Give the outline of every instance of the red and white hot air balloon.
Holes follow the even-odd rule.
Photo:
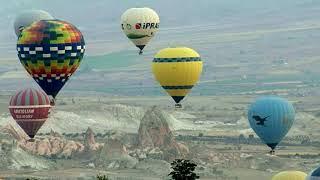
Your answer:
[[[51,105],[50,104],[50,100],[47,94],[42,91],[35,89],[31,88],[27,88],[17,92],[12,96],[10,101],[9,108],[11,114],[13,118],[17,123],[25,132],[32,140],[36,134],[41,127],[47,119],[50,112]]]

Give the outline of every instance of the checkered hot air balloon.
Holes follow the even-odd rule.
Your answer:
[[[13,118],[17,123],[25,132],[32,140],[36,134],[41,127],[47,119],[51,108],[49,98],[45,92],[35,89],[31,88],[27,88],[17,92],[11,98],[9,106],[9,110]]]
[[[47,94],[55,98],[58,93],[71,76],[78,68],[84,55],[85,49],[85,44],[84,39],[80,31],[74,26],[68,22],[57,20],[42,20],[32,24],[23,30],[19,36],[17,46],[18,56],[22,64],[27,71]]]

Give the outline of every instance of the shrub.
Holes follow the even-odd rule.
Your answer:
[[[97,175],[97,180],[109,180],[109,178],[105,175],[99,175],[101,174]]]
[[[173,180],[194,180],[199,179],[199,176],[194,172],[197,165],[189,160],[179,159],[177,159],[171,163],[171,168],[174,170],[167,175],[170,176],[171,176]]]

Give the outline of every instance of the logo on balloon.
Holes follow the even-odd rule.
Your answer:
[[[140,29],[141,27],[141,23],[137,23],[135,26],[136,29]]]
[[[158,29],[159,27],[159,23],[136,23],[135,25],[135,29]]]
[[[253,115],[252,117],[257,123],[256,122],[257,125],[266,126],[265,123],[266,120],[267,122],[267,118],[271,117],[269,116],[263,118],[257,115]]]

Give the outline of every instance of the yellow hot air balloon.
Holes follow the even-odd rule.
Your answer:
[[[202,62],[200,56],[197,52],[192,49],[185,47],[179,47],[175,48],[166,48],[159,51],[155,56],[152,65],[152,70],[154,75],[156,79],[160,84],[174,100],[176,103],[176,107],[181,107],[180,101],[188,94],[191,89],[198,81],[200,77],[202,70]]]
[[[281,172],[277,174],[272,177],[272,180],[305,180],[305,179],[307,176],[307,174],[303,172],[299,171],[284,171],[282,172]]]
[[[140,53],[138,54],[142,54],[142,50],[151,39],[151,38],[155,36],[155,34],[158,30],[160,21],[158,15],[155,11],[150,8],[145,7],[143,8],[131,8],[124,12],[122,16],[121,17],[121,23],[122,29],[126,36],[140,49]]]

